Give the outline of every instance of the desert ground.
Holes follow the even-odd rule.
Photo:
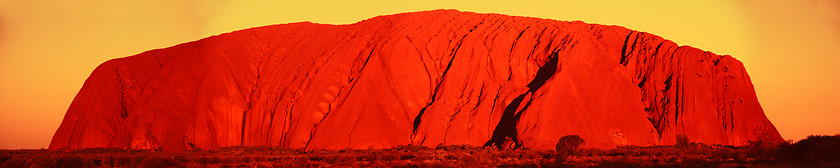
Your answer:
[[[0,167],[238,167],[833,167],[840,166],[840,135],[832,136],[813,136],[795,143],[790,142],[774,145],[757,143],[741,147],[699,144],[683,141],[676,145],[643,147],[625,146],[610,150],[581,148],[568,151],[564,149],[552,150],[514,149],[501,150],[493,147],[481,147],[460,145],[431,147],[419,146],[401,146],[385,149],[356,149],[324,150],[288,149],[264,146],[240,146],[219,148],[210,150],[168,151],[109,148],[92,148],[68,150],[0,150]]]

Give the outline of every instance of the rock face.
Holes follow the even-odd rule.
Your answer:
[[[687,46],[681,46],[657,36],[620,27],[493,14],[480,14],[450,10],[438,10],[376,17],[349,25],[334,25],[299,23],[266,26],[237,31],[105,62],[93,71],[72,103],[51,142],[49,149],[99,147],[144,148],[176,150],[242,145],[266,145],[306,149],[379,148],[410,144],[431,146],[460,144],[489,145],[505,148],[553,149],[559,138],[568,135],[579,135],[587,142],[585,147],[610,148],[622,145],[674,145],[676,135],[686,135],[691,141],[710,144],[744,145],[752,141],[781,142],[782,138],[764,114],[747,73],[740,62],[729,56],[721,56]]]

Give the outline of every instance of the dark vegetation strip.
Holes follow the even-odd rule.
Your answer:
[[[581,149],[569,148],[574,151],[536,150],[527,149],[513,150],[502,150],[492,147],[480,147],[460,145],[431,147],[419,146],[401,146],[385,149],[366,149],[318,150],[286,149],[278,147],[252,146],[227,147],[210,150],[198,150],[175,152],[109,148],[94,148],[70,150],[0,150],[0,167],[198,167],[313,167],[336,166],[387,167],[556,167],[715,167],[754,166],[821,167],[840,166],[840,135],[832,136],[812,136],[795,143],[788,142],[776,145],[769,145],[758,142],[742,147],[696,144],[684,138],[677,145],[644,147],[626,146],[610,150],[596,149]]]

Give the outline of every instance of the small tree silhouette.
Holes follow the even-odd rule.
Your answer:
[[[559,139],[557,144],[556,145],[556,149],[558,153],[557,157],[557,161],[560,162],[566,161],[567,158],[575,153],[579,148],[585,144],[585,140],[580,137],[581,136],[575,135],[566,135],[568,136],[564,136]]]
[[[685,147],[691,145],[691,142],[688,137],[684,134],[678,134],[680,135],[676,135],[676,146],[683,147]]]

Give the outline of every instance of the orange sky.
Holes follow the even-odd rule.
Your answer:
[[[552,1],[457,1],[439,0],[412,2],[382,1],[340,1],[274,2],[209,0],[121,2],[82,0],[51,0],[35,2],[20,0],[0,0],[0,149],[35,148],[47,147],[67,108],[89,74],[99,64],[109,59],[133,55],[147,50],[166,47],[213,35],[256,26],[303,21],[337,24],[352,23],[378,15],[445,8],[484,13],[497,13],[563,20],[580,20],[590,23],[618,25],[659,35],[683,45],[689,45],[719,54],[731,55],[744,62],[755,86],[759,100],[768,116],[785,138],[797,140],[812,134],[840,134],[840,68],[836,68],[840,61],[840,0],[773,1],[761,0],[657,1],[622,1],[593,3]]]

